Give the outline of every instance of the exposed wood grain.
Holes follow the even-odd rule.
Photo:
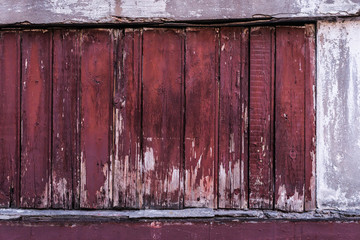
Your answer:
[[[92,29],[90,30],[83,30],[81,55],[81,138],[80,142],[81,148],[81,161],[80,165],[81,183],[80,206],[83,208],[108,208],[111,203],[112,190],[110,165],[111,161],[111,147],[112,109],[113,61],[113,46],[111,30],[102,30]]]
[[[51,103],[51,33],[45,30],[43,31],[24,31],[22,35],[22,77],[21,122],[22,129],[21,150],[21,207],[28,208],[46,208],[50,206],[50,151]]]
[[[315,66],[316,62],[315,53],[315,25],[305,25],[305,61],[305,121],[305,211],[316,209],[316,199],[315,192],[316,188],[315,183],[315,170],[316,166],[315,161],[316,151],[316,126],[315,93]]]
[[[250,38],[251,45],[250,48],[250,105],[249,126],[250,130],[249,151],[249,208],[273,209],[273,191],[274,183],[273,168],[274,120],[274,80],[275,46],[275,32],[273,27],[257,27],[251,29]]]
[[[305,150],[304,127],[305,111],[304,107],[305,71],[305,39],[303,27],[276,27],[276,88],[275,99],[276,103],[275,112],[275,208],[287,211],[304,211],[304,156]]]
[[[182,121],[183,117],[182,113],[183,81],[183,60],[182,56],[183,48],[183,35],[181,30],[151,29],[145,29],[143,36],[143,97],[142,101],[143,109],[143,144],[142,148],[144,168],[143,167],[144,185],[144,206],[152,208],[177,208],[182,207],[181,200],[181,184],[180,186],[182,159],[182,138],[183,130]]]
[[[142,30],[136,29],[126,29],[123,34],[117,32],[117,77],[115,83],[115,96],[114,100],[115,114],[115,143],[114,147],[115,151],[114,168],[114,206],[124,208],[140,208],[143,204],[143,200],[141,192],[142,184],[142,177],[141,173],[142,169],[141,148],[141,65],[142,43]]]
[[[0,166],[0,207],[4,207],[17,206],[19,199],[19,175],[18,173],[20,161],[19,151],[20,149],[20,99],[20,38],[18,32],[2,32],[0,35]]]
[[[78,142],[79,138],[79,113],[78,109],[80,73],[80,31],[62,30],[58,30],[54,32],[53,43],[54,48],[53,53],[53,112],[52,125],[53,129],[52,138],[52,207],[70,209],[79,207],[79,146]]]
[[[217,98],[218,94],[217,77],[218,68],[217,63],[218,36],[214,28],[208,28],[206,29],[187,29],[186,36],[186,51],[185,84],[186,106],[185,117],[186,121],[185,126],[185,207],[216,207],[216,190],[214,181],[215,177],[215,170],[217,154],[216,144],[217,128]]]
[[[219,208],[247,208],[247,158],[248,150],[247,137],[248,85],[248,46],[249,36],[247,28],[222,28],[220,32],[220,45],[221,49],[220,58],[220,100],[219,135]]]

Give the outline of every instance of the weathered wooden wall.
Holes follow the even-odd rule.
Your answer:
[[[151,29],[147,28],[129,29],[104,29],[1,31],[0,36],[0,75],[1,79],[0,130],[0,163],[5,167],[0,170],[0,203],[2,207],[82,209],[138,208],[179,209],[186,207],[279,209],[289,211],[303,211],[315,208],[314,181],[315,122],[314,109],[314,79],[315,33],[313,24],[295,27],[253,27]]]

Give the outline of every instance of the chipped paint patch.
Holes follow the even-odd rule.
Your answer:
[[[223,164],[221,163],[219,167],[219,194],[226,193],[227,193],[226,188],[228,177],[227,179],[228,175],[226,172],[226,170]],[[221,196],[220,194],[220,199],[227,199],[227,196]],[[219,207],[223,207],[225,206],[221,206]]]
[[[80,190],[81,188],[80,195],[80,205],[83,206],[87,206],[88,201],[87,198],[88,193],[86,189],[86,165],[83,156],[83,152],[81,152],[80,159],[80,181],[81,185]]]
[[[92,19],[101,19],[105,17],[108,17],[113,8],[115,0],[89,0],[85,2],[80,1],[76,0],[46,0],[43,4],[46,8],[54,14],[65,15],[78,15],[73,19],[79,19],[83,18]]]
[[[121,146],[119,146],[119,142],[120,136],[123,131],[124,126],[123,121],[123,119],[120,111],[117,107],[115,110],[115,137],[114,135],[115,144],[114,149],[115,147],[114,156],[114,167],[113,172],[114,170],[114,191],[113,198],[114,206],[117,206],[119,202],[119,192],[123,192],[124,190],[124,184],[121,183],[125,183],[124,179],[121,179],[121,176],[124,176],[123,172],[121,168],[119,156],[120,151],[119,150]]]
[[[191,207],[197,207],[212,206],[214,198],[213,194],[214,185],[213,178],[204,174],[207,171],[212,171],[209,169],[204,169],[202,162],[203,154],[202,152],[196,162],[196,165],[185,171],[185,190],[187,193],[185,196],[185,202],[191,202]],[[190,152],[191,152],[193,161],[195,161],[197,153],[193,147]],[[195,145],[195,140],[191,139],[194,147]]]
[[[65,178],[61,178],[56,181],[53,181],[53,186],[52,184],[53,191],[57,193],[58,194],[53,194],[53,201],[55,204],[59,204],[63,205],[66,204],[68,188],[67,184],[67,180]],[[71,195],[68,196],[71,197]]]
[[[176,168],[173,168],[172,171],[171,175],[171,179],[169,183],[168,182],[168,186],[167,188],[168,192],[173,193],[171,192],[175,192],[179,190],[179,184],[180,174],[180,170]]]
[[[120,6],[122,10],[123,15],[126,16],[130,17],[134,16],[141,17],[170,17],[171,15],[170,13],[166,11],[167,4],[168,0],[122,0]]]
[[[301,196],[296,188],[293,196],[288,196],[286,188],[287,187],[285,185],[279,186],[278,193],[278,197],[276,205],[276,208],[283,210],[290,211],[294,211],[299,212],[303,211],[304,205],[304,197],[302,193]]]
[[[149,147],[147,147],[145,152],[144,155],[144,170],[147,171],[151,171],[155,169],[155,161],[154,152],[153,148]]]

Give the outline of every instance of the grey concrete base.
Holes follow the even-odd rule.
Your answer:
[[[254,221],[255,220],[276,220],[299,221],[309,220],[310,221],[322,221],[327,220],[332,221],[336,220],[347,221],[360,221],[360,211],[319,210],[302,213],[287,213],[278,211],[266,210],[216,210],[204,208],[197,208],[195,209],[173,210],[136,210],[130,211],[98,210],[94,211],[78,210],[35,210],[13,209],[0,209],[0,221],[23,220],[34,220],[49,221],[62,219],[71,220],[102,220],[106,221],[127,220],[162,219],[219,219],[225,218],[229,220]]]

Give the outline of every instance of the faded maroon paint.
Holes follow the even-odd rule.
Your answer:
[[[18,206],[19,186],[18,170],[19,170],[20,131],[20,74],[20,38],[18,32],[4,32],[0,33],[0,116],[0,167],[0,207]]]
[[[305,70],[305,210],[312,210],[316,208],[315,185],[315,170],[316,166],[315,161],[316,151],[316,127],[315,104],[315,59],[315,25],[305,25]]]
[[[276,27],[276,67],[275,116],[275,208],[287,211],[304,211],[304,187],[305,171],[304,167],[305,141],[304,137],[305,131],[304,125],[305,113],[304,105],[305,81],[305,29],[302,27]]]
[[[80,144],[81,146],[81,170],[80,168],[81,180],[80,207],[85,208],[106,208],[110,207],[111,201],[111,174],[110,170],[111,158],[111,149],[112,103],[113,67],[113,46],[111,30],[83,30],[82,34],[81,53],[81,136]]]
[[[79,100],[80,66],[80,31],[60,30],[55,30],[53,38],[53,90],[52,143],[52,207],[70,209],[79,207],[79,143],[79,133],[78,129],[79,117]]]
[[[218,240],[241,239],[345,239],[349,240],[358,239],[360,232],[360,222],[311,222],[305,221],[297,222],[275,221],[253,222],[205,221],[170,221],[164,222],[151,221],[147,222],[104,222],[100,223],[88,222],[40,222],[36,223],[20,222],[0,222],[0,238],[9,240],[18,239],[38,240],[77,239],[97,240],[106,239],[171,239],[175,240],[196,239],[214,239]]]
[[[142,181],[141,171],[142,167],[140,148],[141,139],[141,76],[142,30],[126,29],[123,34],[117,33],[117,75],[115,83],[115,96],[114,100],[115,116],[115,143],[114,147],[115,151],[114,166],[114,207],[131,208],[141,208],[143,202],[141,193]]]
[[[217,61],[218,37],[217,31],[212,28],[187,29],[186,34],[186,44],[185,87],[186,91],[185,126],[185,207],[217,207],[215,177],[218,173],[215,170],[217,154],[216,140],[217,130],[217,98],[218,94],[217,75],[218,70]]]
[[[41,31],[24,31],[22,34],[22,85],[21,108],[21,132],[22,136],[21,143],[21,189],[20,206],[26,208],[46,208],[50,206],[50,157],[51,105],[51,41],[52,33],[48,31],[45,30]]]
[[[247,179],[248,129],[247,123],[248,117],[248,53],[249,39],[248,28],[238,28],[230,27],[228,28],[221,28],[220,33],[220,85],[219,132],[219,193],[219,208],[247,208],[247,183]]]
[[[251,29],[250,38],[251,45],[250,48],[250,105],[249,126],[250,130],[249,151],[250,151],[249,158],[249,208],[273,209],[273,187],[274,183],[273,168],[273,156],[274,134],[273,124],[274,122],[274,84],[275,42],[274,27],[256,27]]]
[[[143,73],[142,77],[143,83],[143,97],[142,101],[143,111],[142,125],[143,133],[143,143],[142,147],[143,157],[143,167],[144,187],[143,185],[144,206],[152,208],[178,208],[182,207],[181,194],[182,154],[182,140],[183,128],[182,124],[183,114],[182,108],[183,88],[183,35],[182,30],[162,29],[145,29],[143,35],[143,55],[142,59]]]

